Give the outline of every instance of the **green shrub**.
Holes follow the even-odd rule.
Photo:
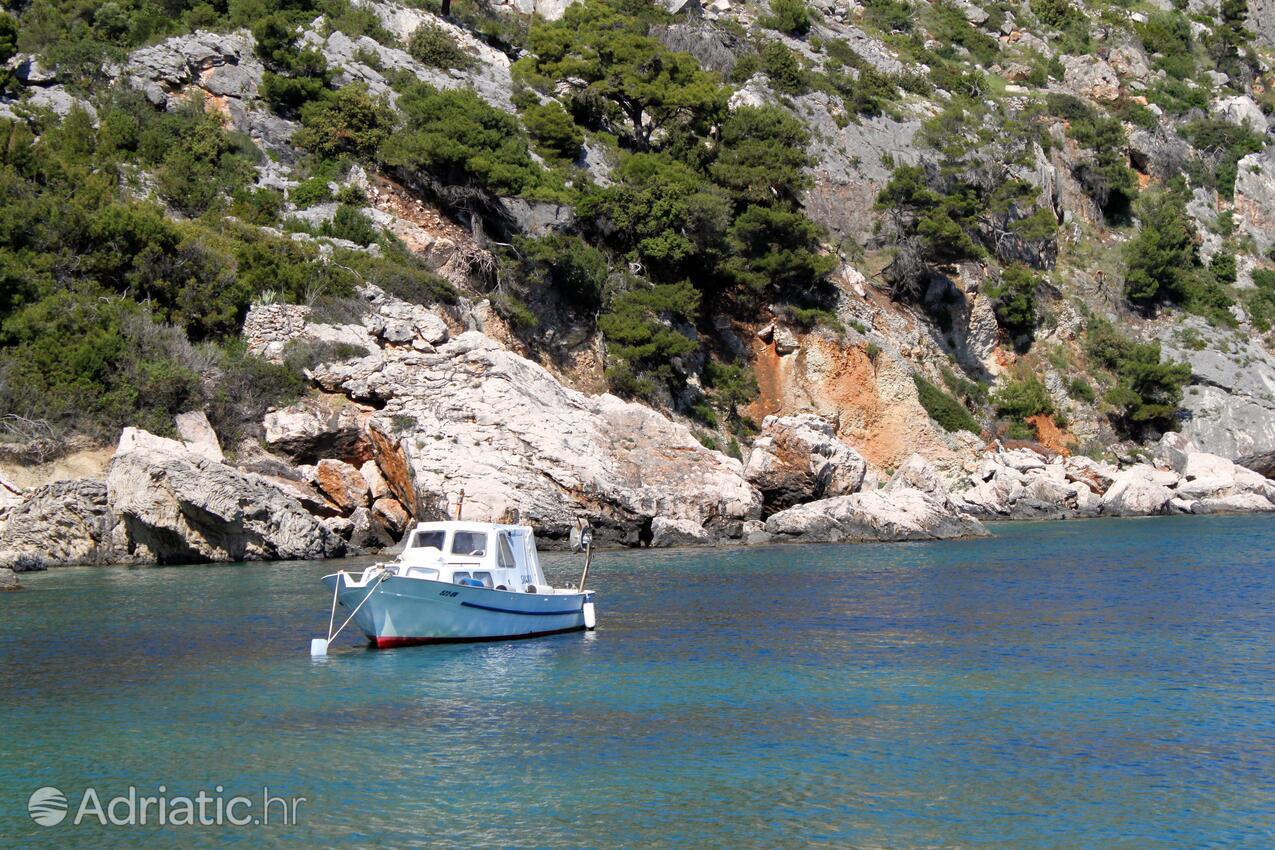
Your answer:
[[[584,134],[561,104],[556,101],[530,106],[521,115],[529,135],[536,144],[539,151],[544,155],[573,161],[579,156],[584,140]]]
[[[770,0],[771,13],[758,21],[762,26],[795,36],[802,36],[809,32],[812,25],[811,13],[804,0]]]
[[[766,74],[776,92],[791,95],[800,95],[810,91],[810,80],[797,54],[780,41],[771,41],[761,49],[761,68]]]
[[[1084,378],[1078,376],[1070,379],[1067,384],[1067,390],[1069,395],[1074,399],[1088,403],[1093,403],[1096,399],[1096,394],[1091,384]]]
[[[921,405],[932,419],[947,431],[954,432],[963,430],[978,434],[981,430],[977,423],[962,404],[918,374],[913,374],[913,379]]]
[[[331,97],[308,103],[301,109],[301,128],[293,134],[293,142],[321,158],[333,158],[347,154],[370,160],[393,126],[392,110],[385,98],[372,97],[363,83],[353,83],[342,88]]]
[[[582,80],[584,88],[576,94],[580,103],[604,104],[627,123],[625,143],[634,150],[647,151],[662,147],[666,141],[682,138],[680,130],[704,131],[708,119],[722,111],[730,92],[690,54],[671,50],[650,33],[652,23],[668,21],[658,4],[629,2],[625,0],[587,0],[569,5],[559,21],[532,23],[529,40],[531,53],[515,65],[515,75],[547,91],[560,79]]]
[[[1054,408],[1053,400],[1042,382],[1034,376],[1010,381],[992,396],[993,405],[999,415],[1022,421],[1032,416],[1053,414]]]
[[[517,195],[543,185],[543,172],[530,157],[527,137],[517,119],[485,102],[471,89],[440,90],[424,83],[416,83],[399,94],[398,105],[404,120],[403,129],[387,137],[379,149],[378,157],[385,165],[429,172],[447,185],[480,187],[501,194]]]
[[[1275,324],[1275,272],[1267,269],[1254,270],[1252,277],[1255,288],[1243,292],[1244,306],[1256,327],[1263,332],[1268,332]]]
[[[284,199],[282,194],[274,189],[264,188],[255,189],[237,189],[234,193],[230,213],[246,223],[261,226],[267,226],[276,224],[283,207]]]
[[[1204,153],[1207,170],[1201,183],[1207,187],[1216,189],[1228,199],[1233,197],[1239,160],[1251,153],[1258,153],[1266,147],[1266,138],[1247,126],[1242,127],[1225,120],[1216,118],[1200,118],[1182,127],[1181,134]]]
[[[673,324],[693,322],[698,315],[699,293],[688,283],[647,286],[635,281],[632,288],[616,295],[597,322],[607,344],[609,358],[619,362],[609,363],[607,375],[613,389],[622,394],[649,397],[659,385],[668,385],[675,377],[672,360],[691,354],[697,347],[696,341],[677,329]]]
[[[991,298],[998,323],[1013,336],[1031,334],[1036,324],[1036,291],[1040,281],[1030,270],[1022,266],[1009,266],[1003,270],[999,279],[987,288],[987,294]]]
[[[912,8],[908,3],[897,0],[868,0],[864,5],[864,20],[882,32],[887,33],[895,32],[906,33],[912,31]]]
[[[323,223],[320,231],[323,235],[352,242],[361,245],[369,245],[378,240],[379,232],[372,222],[363,212],[361,208],[348,204],[340,204],[335,212],[332,219]]]
[[[538,239],[528,238],[520,239],[516,245],[522,257],[522,271],[528,283],[542,288],[551,287],[559,292],[567,303],[585,310],[595,310],[600,306],[608,272],[606,256],[579,237],[560,234],[554,234]]]
[[[449,30],[431,22],[424,22],[415,29],[409,38],[407,50],[410,55],[419,62],[430,67],[445,69],[465,69],[474,65],[475,59],[463,49]]]
[[[1117,429],[1127,436],[1140,438],[1149,430],[1165,431],[1174,429],[1183,388],[1191,376],[1190,366],[1184,363],[1162,362],[1160,343],[1136,343],[1124,336],[1107,320],[1096,320],[1089,325],[1086,341],[1086,351],[1091,360],[1112,372],[1116,384],[1104,395],[1104,400],[1114,408],[1111,418]]]
[[[296,206],[302,209],[332,200],[332,193],[327,178],[315,176],[308,179],[289,189],[288,198]]]

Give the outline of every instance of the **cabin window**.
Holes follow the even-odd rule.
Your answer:
[[[419,531],[416,535],[411,548],[423,548],[432,547],[442,551],[444,544],[445,536],[445,532],[441,531]]]
[[[510,542],[508,533],[501,533],[498,537],[498,566],[501,568],[512,569],[516,567],[516,562]]]
[[[482,532],[458,531],[454,533],[451,551],[453,555],[469,557],[484,557],[487,546],[487,534]]]
[[[486,588],[492,588],[494,584],[491,572],[476,572],[478,571],[472,573],[472,577],[476,580],[481,581]]]

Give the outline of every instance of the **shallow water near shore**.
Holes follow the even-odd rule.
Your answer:
[[[997,525],[993,539],[944,543],[601,553],[590,578],[599,600],[599,630],[528,641],[371,651],[344,634],[326,660],[308,658],[308,639],[326,632],[329,599],[317,578],[348,561],[154,568],[72,568],[24,577],[24,592],[0,596],[0,847],[294,846],[543,847],[1176,848],[1275,847],[1275,517],[1186,517]],[[71,823],[87,787],[106,803],[133,785],[137,795],[215,793],[252,798],[256,816],[262,794],[300,798],[294,824],[229,826],[156,826]],[[72,812],[57,826],[40,827],[27,815],[28,796],[43,785],[65,791]],[[561,584],[576,576],[577,559],[550,553],[546,572]]]

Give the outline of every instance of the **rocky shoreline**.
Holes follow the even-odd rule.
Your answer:
[[[542,366],[506,348],[481,330],[482,307],[455,314],[413,305],[366,286],[367,312],[356,325],[313,324],[304,307],[273,305],[255,308],[246,325],[251,349],[276,358],[291,340],[343,341],[356,355],[320,363],[310,374],[316,389],[308,398],[265,415],[262,441],[244,441],[227,456],[202,411],[182,414],[173,425],[180,440],[126,428],[102,477],[55,481],[25,490],[0,479],[0,566],[17,572],[57,565],[175,563],[327,558],[381,551],[393,546],[412,522],[449,516],[461,490],[468,519],[532,524],[548,547],[562,545],[579,518],[591,522],[599,546],[672,546],[953,539],[986,535],[983,520],[1275,511],[1275,482],[1226,458],[1200,451],[1181,435],[1169,434],[1142,456],[1113,464],[1052,452],[1036,444],[990,444],[940,468],[915,453],[890,472],[872,468],[827,418],[812,414],[766,417],[744,462],[702,445],[689,427],[645,406],[606,394],[590,396],[567,387]]]

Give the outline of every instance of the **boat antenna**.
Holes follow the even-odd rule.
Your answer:
[[[460,521],[462,517],[462,513],[465,496],[465,490],[462,488],[459,493],[455,517],[456,521]]]

